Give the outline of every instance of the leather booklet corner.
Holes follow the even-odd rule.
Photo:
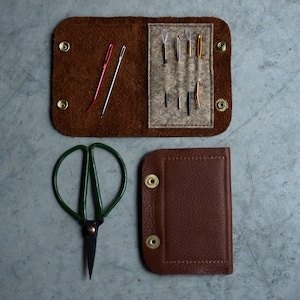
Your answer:
[[[231,181],[230,168],[230,148],[196,148],[194,149],[164,149],[155,151],[148,154],[143,163],[141,176],[142,192],[142,243],[143,257],[147,266],[151,271],[162,274],[229,274],[233,272],[232,235]]]
[[[51,115],[55,128],[64,135],[82,137],[95,137],[206,136],[212,136],[224,132],[230,125],[232,110],[231,65],[231,37],[229,27],[223,20],[212,17],[186,17],[182,18],[168,17],[151,18],[145,17],[71,17],[59,23],[53,32],[52,61]],[[120,54],[125,45],[126,49],[120,63]]]

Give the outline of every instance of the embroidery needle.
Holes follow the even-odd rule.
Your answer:
[[[168,93],[165,93],[165,100],[164,98],[165,102],[165,106],[167,109],[168,105]]]
[[[90,105],[88,109],[87,110],[88,113],[96,101],[104,76],[106,70],[112,53],[113,48],[113,44],[110,44],[107,51],[104,62],[101,75],[99,80],[98,84],[93,100]]]
[[[176,47],[177,51],[177,62],[180,63],[181,50],[180,43],[180,38],[181,37],[177,36],[177,49]]]
[[[196,86],[196,97],[198,108],[200,109],[201,104],[199,103],[201,103],[200,100],[200,81],[197,81]]]
[[[162,32],[163,49],[164,60],[164,64],[168,63],[167,62],[167,52],[166,45],[168,36],[168,32],[167,29],[163,29]]]
[[[197,55],[198,59],[201,59],[202,57],[203,47],[202,43],[203,45],[202,35],[199,34],[197,40]]]
[[[124,44],[121,49],[120,54],[118,59],[118,63],[116,67],[112,81],[110,86],[109,91],[106,98],[101,114],[101,118],[102,118],[104,114],[109,101],[110,96],[116,79],[120,66],[121,63],[126,49],[126,47]]]
[[[187,112],[188,116],[190,116],[191,104],[191,92],[188,92],[187,97]]]
[[[191,32],[189,28],[186,28],[185,30],[185,34],[188,41],[188,44],[187,51],[190,58],[192,55],[191,39]]]

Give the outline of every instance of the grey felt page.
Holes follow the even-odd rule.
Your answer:
[[[174,24],[166,23],[148,23],[148,124],[149,128],[212,128],[214,123],[213,107],[214,99],[213,64],[213,24],[203,23],[196,24],[178,23]],[[197,49],[197,39],[198,35],[202,35],[202,54],[201,58],[196,57]],[[163,38],[162,34],[163,29],[167,30],[167,39],[165,43],[166,47],[167,63],[164,63]],[[191,34],[191,58],[188,52],[188,40],[185,30],[188,28]],[[198,81],[200,86],[199,92],[200,108],[197,104],[196,97],[196,87]],[[188,93],[190,93],[190,108],[188,108]],[[180,40],[178,45],[178,37]]]

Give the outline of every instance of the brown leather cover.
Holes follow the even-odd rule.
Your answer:
[[[229,274],[233,272],[232,235],[231,179],[230,170],[230,148],[197,148],[195,149],[167,149],[151,152],[145,159],[142,166],[142,241],[143,257],[148,268],[154,272],[165,274]],[[145,178],[150,174],[155,174],[159,179],[159,185],[154,188],[150,188],[145,185]],[[147,238],[152,235],[159,236],[160,244],[158,248],[152,249],[147,246]]]
[[[52,93],[51,110],[53,124],[57,130],[66,135],[73,136],[115,137],[132,136],[211,136],[221,133],[226,130],[231,120],[232,103],[231,78],[231,40],[229,28],[225,22],[219,19],[211,17],[187,17],[183,18],[165,17],[156,18],[140,17],[117,17],[113,18],[95,17],[73,17],[62,21],[55,29],[53,39]],[[147,71],[147,29],[148,23],[213,23],[213,46],[219,41],[227,41],[227,51],[223,53],[218,52],[214,46],[213,53],[213,65],[214,101],[220,98],[228,100],[229,108],[224,112],[218,111],[214,104],[214,124],[212,128],[148,128],[147,103],[148,76]],[[115,47],[102,84],[97,102],[91,111],[87,113],[87,109],[93,98],[101,71],[103,62],[109,43],[114,43]],[[100,120],[100,112],[109,87],[122,45],[127,47],[104,118]],[[60,50],[58,44],[63,41],[67,41],[71,46],[70,50],[64,53]],[[60,110],[57,106],[57,102],[61,99],[67,100],[69,105],[66,110]]]

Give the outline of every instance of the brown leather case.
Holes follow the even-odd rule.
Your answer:
[[[154,272],[165,274],[229,274],[233,272],[232,235],[231,179],[230,172],[230,148],[199,148],[197,149],[165,149],[152,152],[145,158],[142,168],[142,241],[143,257],[148,268]]]
[[[53,37],[52,93],[51,109],[52,121],[57,130],[68,136],[105,137],[146,136],[210,136],[219,134],[226,130],[231,120],[232,102],[231,79],[231,42],[230,31],[226,23],[219,19],[211,17],[187,17],[183,18],[165,17],[156,18],[138,17],[117,17],[113,18],[95,17],[73,17],[62,21],[55,29]],[[149,99],[148,90],[149,24],[163,24],[182,25],[182,46],[186,45],[186,39],[184,35],[185,24],[208,24],[212,30],[209,39],[211,45],[209,52],[212,69],[208,75],[212,86],[210,106],[211,121],[207,127],[201,125],[201,117],[195,117],[197,122],[192,128],[183,123],[183,126],[179,125],[169,127],[162,123],[160,128],[151,127],[149,120]],[[102,83],[97,101],[88,114],[87,109],[94,96],[101,72],[106,51],[110,43],[114,43],[114,49]],[[127,47],[104,117],[100,120],[100,113],[115,71],[119,53],[123,44]],[[174,51],[173,42],[169,36],[169,52]],[[163,114],[164,104],[161,108],[155,107],[158,114]],[[161,40],[161,33],[155,37]],[[158,52],[152,57],[161,56]],[[204,72],[199,67],[197,72]],[[182,122],[182,118],[177,116],[178,120]],[[193,48],[196,42],[193,38]],[[226,101],[218,103],[220,99]],[[207,53],[203,52],[204,58]]]

